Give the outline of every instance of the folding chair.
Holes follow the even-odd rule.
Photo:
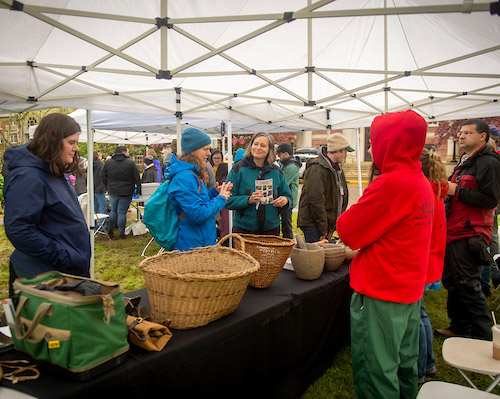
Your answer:
[[[448,364],[456,368],[465,380],[470,384],[472,388],[478,389],[474,383],[470,379],[468,374],[472,372],[487,375],[494,381],[486,388],[486,392],[491,392],[500,382],[500,360],[493,359],[493,345],[492,341],[487,341],[478,339],[458,337],[449,337],[443,342],[442,351],[443,360]]]
[[[143,250],[141,254],[142,257],[147,257],[147,255],[145,255],[145,253],[147,249],[154,241],[154,237],[152,237],[146,245]],[[159,251],[157,252],[157,256],[165,251],[165,248],[164,247],[160,247]]]
[[[500,396],[456,384],[440,381],[430,381],[423,384],[417,396],[417,399],[494,399],[498,399]]]
[[[103,229],[105,224],[109,218],[109,214],[94,213],[94,237],[97,233],[105,235],[110,239],[110,238]],[[88,216],[88,193],[83,193],[78,196],[78,200],[84,216],[85,220],[89,227]]]

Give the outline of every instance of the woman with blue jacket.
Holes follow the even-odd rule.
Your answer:
[[[168,188],[168,195],[180,219],[177,240],[173,250],[187,251],[193,248],[216,245],[216,222],[214,217],[225,205],[230,195],[231,184],[224,183],[208,190],[205,183],[208,176],[206,165],[207,159],[210,155],[210,137],[197,128],[188,128],[183,133],[181,139],[181,149],[183,155],[177,158],[177,154],[173,154],[166,170],[166,179],[170,181]]]
[[[233,233],[247,233],[263,235],[280,235],[280,210],[289,206],[292,202],[292,196],[284,175],[280,167],[274,164],[276,157],[274,141],[271,135],[265,132],[260,132],[254,135],[248,146],[244,157],[239,161],[235,163],[227,178],[226,183],[232,183],[231,197],[225,207],[235,211]],[[256,181],[272,179],[272,193],[273,199],[271,203],[267,204],[262,203],[264,192],[256,189]]]
[[[8,148],[3,159],[9,172],[4,185],[5,213],[4,221],[6,234],[15,249],[10,258],[9,271],[9,292],[12,297],[12,283],[16,277],[30,278],[41,273],[54,270],[74,275],[89,277],[89,271],[91,251],[89,231],[75,193],[67,173],[79,174],[79,164],[78,140],[81,128],[70,116],[58,113],[52,113],[43,118],[37,128],[31,143]]]

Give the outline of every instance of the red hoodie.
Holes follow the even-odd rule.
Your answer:
[[[421,299],[424,289],[430,264],[431,246],[431,237],[440,233],[432,231],[439,224],[434,224],[435,216],[435,195],[429,182],[422,172],[419,159],[425,143],[427,125],[423,118],[412,110],[382,115],[374,119],[371,128],[372,156],[381,173],[365,190],[359,201],[342,214],[336,223],[340,240],[353,249],[361,249],[352,262],[350,268],[350,284],[354,290],[369,297],[386,301],[401,303],[414,303]]]

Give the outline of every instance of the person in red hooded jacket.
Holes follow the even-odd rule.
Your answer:
[[[370,129],[373,161],[380,173],[365,190],[361,198],[340,216],[337,223],[337,231],[342,242],[353,249],[361,249],[350,265],[350,284],[354,291],[350,304],[352,364],[356,398],[390,399],[395,398],[415,398],[418,391],[417,374],[420,309],[419,303],[423,295],[425,284],[436,277],[429,269],[432,262],[431,236],[445,234],[445,230],[436,222],[435,195],[428,179],[424,176],[419,158],[424,147],[427,129],[426,121],[412,110],[385,114],[375,118]],[[443,246],[445,241],[440,240],[438,245]]]

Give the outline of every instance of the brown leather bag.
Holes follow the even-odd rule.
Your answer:
[[[172,336],[172,334],[168,328],[168,322],[161,324],[152,320],[148,309],[144,307],[139,307],[136,312],[132,312],[133,315],[127,315],[127,324],[129,332],[128,336],[130,343],[149,351],[161,351],[165,346]]]

